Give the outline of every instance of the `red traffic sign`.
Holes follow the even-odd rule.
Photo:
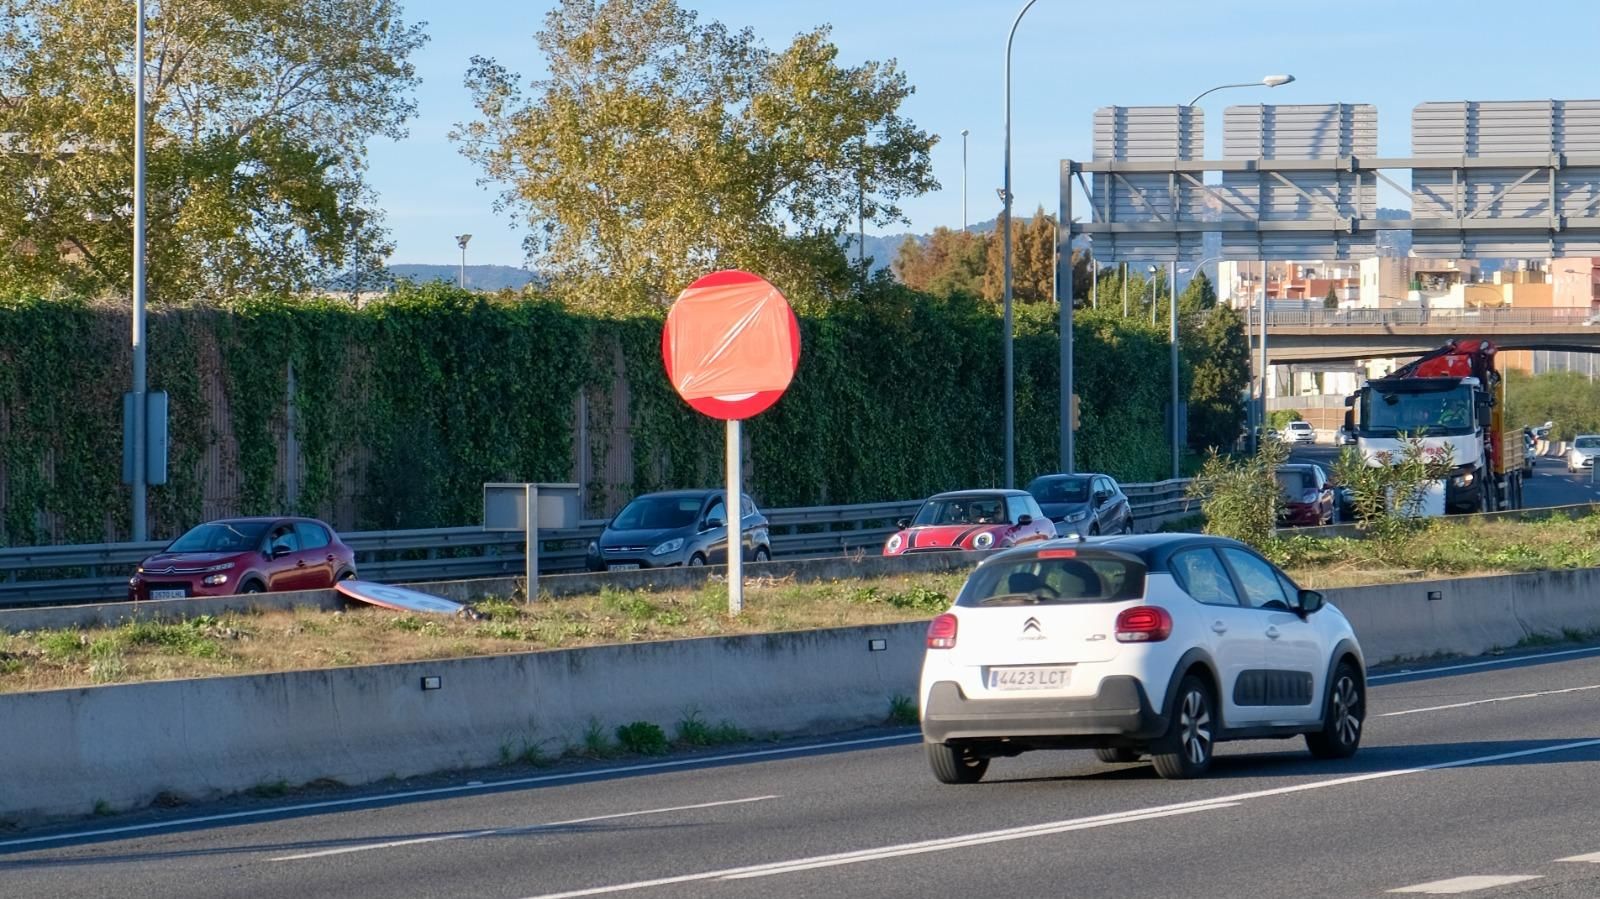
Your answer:
[[[662,333],[662,353],[668,379],[682,398],[694,409],[714,418],[733,420],[749,418],[769,408],[787,389],[797,368],[800,352],[800,335],[797,317],[781,292],[760,276],[737,270],[724,270],[702,277],[683,290],[669,312]]]

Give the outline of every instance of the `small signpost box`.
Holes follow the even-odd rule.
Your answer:
[[[526,535],[525,575],[527,584],[526,597],[530,603],[538,598],[538,529],[569,529],[579,526],[579,485],[570,483],[485,483],[483,528],[487,531],[523,531]]]
[[[663,331],[662,350],[666,373],[675,390],[694,410],[726,421],[727,510],[729,614],[738,614],[742,608],[742,487],[740,421],[765,411],[783,394],[794,376],[800,355],[800,334],[797,319],[783,294],[758,275],[736,270],[723,270],[698,279],[681,293],[668,314]]]

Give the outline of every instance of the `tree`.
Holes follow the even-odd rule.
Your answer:
[[[900,281],[912,289],[941,296],[960,293],[973,297],[981,296],[986,269],[988,236],[940,227],[934,230],[926,244],[910,239],[901,244],[893,269]]]
[[[1188,437],[1191,446],[1198,448],[1227,448],[1233,444],[1244,416],[1243,393],[1250,380],[1249,352],[1242,319],[1236,311],[1226,306],[1217,306],[1204,316],[1204,320],[1184,338],[1183,353],[1189,359],[1192,373],[1189,392]]]
[[[1336,310],[1339,306],[1339,298],[1336,290],[1334,286],[1330,284],[1328,291],[1324,299],[1324,308],[1330,310]]]
[[[1191,314],[1212,309],[1217,305],[1217,295],[1213,284],[1203,270],[1198,270],[1179,298],[1179,314]]]
[[[660,303],[706,270],[733,265],[751,266],[769,276],[841,269],[837,238],[863,219],[877,226],[905,219],[897,203],[937,187],[928,153],[936,140],[898,113],[913,89],[892,60],[842,67],[826,26],[801,34],[780,53],[767,49],[749,29],[734,31],[717,22],[703,23],[673,0],[561,0],[534,38],[549,68],[524,97],[519,76],[490,58],[474,57],[466,77],[479,117],[451,132],[465,155],[481,167],[487,181],[506,185],[500,205],[533,227],[524,244],[532,261],[568,282],[568,291],[593,303]]]
[[[1050,302],[1054,301],[1054,252],[1056,229],[1054,217],[1046,215],[1041,205],[1030,219],[1014,219],[1012,226],[1012,300],[1017,303]],[[1004,294],[1004,253],[1003,236],[998,229],[987,237],[987,252],[982,283],[982,297],[994,303],[1002,303]],[[1087,298],[1090,273],[1088,255],[1082,251],[1072,251],[1074,295],[1080,300]]]
[[[407,24],[391,0],[251,0],[152,0],[147,20],[148,278],[153,302],[253,290],[298,290],[313,285],[335,270],[375,269],[388,249],[365,182],[366,142],[375,135],[400,138],[415,106],[409,95],[416,81],[409,57],[426,40],[419,26]],[[133,8],[123,0],[0,0],[0,180],[0,286],[24,292],[127,292],[131,286],[133,147]]]

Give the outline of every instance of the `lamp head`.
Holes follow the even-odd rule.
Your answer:
[[[1271,87],[1275,87],[1284,85],[1295,81],[1295,77],[1290,74],[1275,74],[1264,77],[1261,82],[1264,86]]]

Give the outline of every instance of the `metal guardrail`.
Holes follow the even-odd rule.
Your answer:
[[[1573,308],[1486,307],[1473,309],[1451,308],[1406,308],[1333,310],[1316,308],[1292,309],[1269,309],[1267,314],[1268,328],[1283,326],[1335,327],[1403,325],[1469,329],[1505,326],[1543,326],[1600,327],[1600,319],[1587,307]]]
[[[340,538],[355,551],[361,577],[384,582],[399,583],[523,575],[524,539],[520,533],[492,532],[476,527],[445,528],[341,533]],[[166,541],[0,548],[0,607],[66,602],[120,600],[126,596],[126,581],[139,561],[164,549]],[[773,556],[780,558],[824,557],[878,551],[895,529],[895,520],[913,515],[922,500],[850,505],[767,509]],[[540,568],[542,572],[578,571],[584,568],[587,544],[598,537],[605,521],[592,519],[572,529],[540,531]],[[1147,484],[1123,484],[1138,519],[1184,511],[1187,478]]]

